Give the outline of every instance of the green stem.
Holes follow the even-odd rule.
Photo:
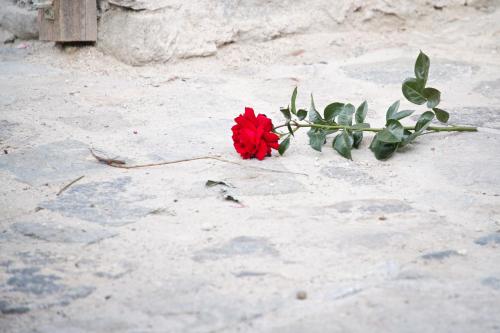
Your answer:
[[[307,127],[312,128],[320,128],[333,130],[334,129],[345,129],[353,131],[379,132],[385,128],[356,128],[351,126],[337,125],[332,125],[310,124],[300,124],[296,123],[292,125],[297,127],[297,129],[302,127],[307,128]],[[477,127],[459,126],[453,126],[443,127],[433,126],[429,126],[426,131],[433,132],[449,132],[453,131],[462,132],[477,132]],[[405,126],[404,129],[409,130],[415,130],[415,126]],[[274,130],[279,128],[286,127],[286,123],[285,125],[281,125],[274,128]]]
[[[280,125],[273,128],[272,131],[276,134],[281,138],[288,135],[293,134],[301,127],[296,121],[292,121],[291,124],[294,128],[292,128],[292,133],[286,132],[287,133],[282,133],[276,130],[279,128],[287,127],[287,124]]]
[[[427,131],[445,132],[449,131],[468,132],[478,132],[477,127],[461,126],[438,127],[436,127],[438,126],[428,126]],[[405,127],[405,129],[415,129],[414,127],[410,127],[410,128]]]

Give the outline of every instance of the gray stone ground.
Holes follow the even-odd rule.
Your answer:
[[[291,36],[264,43],[226,46],[214,57],[141,68],[125,66],[89,47],[78,50],[31,42],[24,49],[17,43],[0,47],[0,332],[286,332],[500,332],[500,13],[485,14],[466,9],[403,29],[386,29]],[[386,107],[401,96],[400,83],[410,71],[419,48],[431,56],[431,83],[443,91],[443,106],[452,112],[451,123],[480,126],[480,133],[426,135],[387,162],[377,161],[368,150],[369,138],[350,162],[327,149],[321,154],[308,148],[305,133],[300,133],[285,157],[274,156],[263,161],[241,161],[233,150],[230,137],[231,120],[248,105],[278,121],[280,106],[286,105],[294,85],[299,84],[301,105],[307,105],[308,92],[314,92],[319,106],[336,99],[359,103],[367,97],[372,124],[381,125]],[[88,146],[137,164],[217,153],[241,165],[206,160],[147,169],[121,170],[97,164],[87,150]],[[228,182],[235,187],[204,187],[208,179]],[[60,188],[80,176],[85,177],[57,197]],[[228,193],[241,200],[241,205],[223,199]],[[307,292],[304,301],[296,298],[298,290]],[[262,168],[287,171],[279,174]]]

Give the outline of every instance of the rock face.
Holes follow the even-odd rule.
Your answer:
[[[406,0],[395,3],[379,0],[362,1],[358,0],[346,0],[340,1],[316,0],[300,2],[290,0],[273,2],[262,0],[239,2],[208,0],[185,1],[177,0],[107,0],[107,7],[102,0],[99,8],[111,8],[101,16],[99,35],[99,48],[130,64],[139,65],[151,62],[165,62],[171,60],[214,55],[221,46],[231,43],[243,41],[265,41],[286,35],[322,31],[333,31],[341,24],[349,22],[359,23],[369,21],[376,21],[377,17],[385,15],[398,18],[402,22],[447,7],[456,7],[466,5],[483,8],[495,8],[495,2],[482,0],[474,1],[455,0],[413,1]]]
[[[16,0],[15,3],[20,7],[34,9],[33,0]]]
[[[368,22],[378,25],[385,21],[378,18],[387,17],[390,22],[400,24],[423,15],[432,15],[433,11],[462,6],[472,6],[479,9],[495,9],[499,4],[497,0],[406,0],[395,2],[380,0],[344,0],[340,1],[314,0],[301,2],[290,0],[278,1],[254,0],[241,2],[235,1],[200,0],[187,1],[177,0],[96,0],[100,13],[98,46],[106,53],[110,54],[127,63],[134,65],[141,65],[153,62],[161,63],[173,60],[214,55],[220,47],[231,43],[249,41],[265,41],[292,34],[327,31],[335,31],[341,25],[346,23],[357,25]],[[34,39],[38,37],[38,26],[32,0],[0,0],[0,27],[21,39]],[[0,37],[5,40],[4,36],[0,32]]]
[[[36,11],[31,11],[20,7],[14,4],[13,1],[7,0],[0,0],[0,27],[8,31],[20,39],[33,39],[38,38],[38,30],[37,15]]]
[[[13,34],[6,30],[0,27],[0,44],[3,44],[12,42],[15,40],[15,36]]]

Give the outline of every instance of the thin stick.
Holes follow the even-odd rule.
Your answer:
[[[71,186],[82,179],[83,177],[84,179],[84,175],[81,176],[76,179],[72,181],[68,184],[61,188],[59,192],[55,195],[58,196],[68,189]]]
[[[95,154],[92,149],[89,149],[89,150],[93,157],[99,161],[100,162],[111,166],[116,165],[124,165],[127,164],[123,161],[115,159],[112,159],[101,157]]]
[[[256,169],[269,172],[281,173],[301,175],[308,176],[307,174],[281,170],[270,169],[259,167],[245,165],[240,163],[228,160],[215,156],[205,156],[190,158],[183,159],[170,161],[166,161],[155,163],[132,165],[126,165],[125,161],[104,158],[99,156],[94,153],[92,149],[89,149],[93,157],[97,159],[100,162],[108,165],[112,167],[124,169],[133,169],[160,166],[181,163],[199,160],[214,160],[218,161],[237,165],[248,168]]]

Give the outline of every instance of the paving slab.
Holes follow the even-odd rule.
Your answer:
[[[12,225],[13,230],[25,236],[52,242],[71,243],[80,243],[91,244],[110,237],[118,235],[107,230],[91,229],[80,229],[64,225],[55,225],[55,223],[46,223],[18,222]]]
[[[135,67],[127,66],[89,46],[66,48],[30,41],[24,50],[13,44],[0,45],[0,332],[487,332],[500,331],[500,113],[497,88],[500,77],[499,12],[480,12],[471,7],[462,11],[435,9],[436,17],[422,17],[422,22],[399,29],[391,26],[288,35],[258,43],[235,43],[219,47],[214,57]],[[331,138],[321,154],[309,148],[306,134],[298,131],[287,153],[281,157],[276,153],[262,161],[240,159],[230,142],[232,121],[247,105],[281,123],[279,107],[287,105],[295,85],[299,85],[298,105],[308,107],[311,92],[319,109],[335,100],[369,104],[368,118],[373,126],[383,126],[387,107],[400,98],[402,108],[416,110],[416,117],[426,109],[404,102],[400,82],[412,72],[413,60],[421,49],[431,57],[431,83],[442,91],[442,107],[451,112],[450,123],[479,126],[478,133],[444,133],[425,135],[386,161],[377,161],[368,148],[372,134],[367,134],[350,162],[331,150]],[[103,155],[137,164],[216,155],[228,161],[207,159],[146,168],[121,169],[98,163],[88,150],[95,147]],[[208,179],[228,185],[206,186]]]
[[[74,140],[65,140],[42,145],[33,148],[23,152],[15,153],[4,155],[0,162],[0,169],[8,171],[13,174],[20,181],[37,185],[56,180],[71,180],[71,177],[76,177],[82,173],[91,169],[97,169],[101,167],[95,161],[87,159],[89,150],[89,146],[81,142]]]
[[[134,222],[141,217],[144,217],[152,211],[146,207],[140,206],[139,202],[152,197],[151,195],[142,195],[130,197],[126,195],[127,187],[131,182],[131,177],[121,177],[112,181],[98,182],[92,182],[84,184],[77,184],[52,201],[40,202],[40,207],[51,211],[56,212],[68,217],[75,217],[84,220],[103,225],[120,225]]]

